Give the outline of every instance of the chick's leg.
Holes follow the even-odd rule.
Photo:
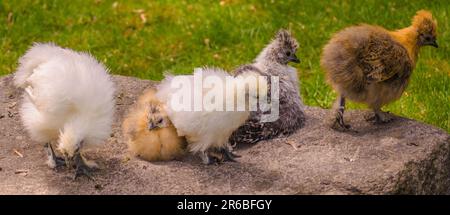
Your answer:
[[[334,104],[335,113],[335,117],[333,122],[331,126],[334,129],[340,131],[346,131],[350,130],[351,126],[347,124],[344,123],[344,118],[343,118],[345,107],[345,99],[343,96],[339,96],[336,101],[335,106]]]
[[[51,144],[52,143],[48,143],[44,146],[47,152],[47,159],[48,157],[47,163],[50,168],[55,169],[59,167],[67,165],[66,164],[65,159],[62,158],[57,156],[56,155]]]
[[[214,164],[218,162],[214,156],[211,156],[209,152],[204,151],[200,153],[200,158],[202,159],[202,163],[206,165],[209,165]]]

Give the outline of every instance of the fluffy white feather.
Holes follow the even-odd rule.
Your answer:
[[[178,90],[171,87],[173,77],[167,76],[160,84],[159,83],[157,97],[166,104],[168,116],[176,128],[179,135],[186,137],[190,151],[194,153],[199,152],[204,152],[211,148],[216,148],[227,147],[228,139],[232,132],[245,122],[250,113],[247,108],[246,111],[207,111],[203,110],[199,111],[174,111],[170,103],[172,95]],[[191,92],[193,92],[194,84],[200,83],[194,83],[194,76],[202,73],[203,78],[214,76],[223,82],[225,87],[226,77],[231,78],[233,86],[237,87],[237,91],[232,88],[226,88],[227,92],[223,102],[225,107],[227,100],[235,100],[235,93],[246,89],[240,88],[238,82],[243,80],[238,77],[231,76],[226,72],[220,69],[206,68],[202,69],[197,69],[194,74],[186,76],[191,84]],[[249,71],[245,76],[258,74]],[[203,96],[209,91],[204,89]]]
[[[114,96],[115,88],[106,68],[89,54],[61,48],[53,44],[44,44],[36,43],[19,61],[19,66],[14,76],[15,85],[26,90],[20,112],[21,118],[26,129],[34,140],[40,142],[48,142],[57,141],[58,149],[67,156],[72,157],[77,149],[84,149],[104,143],[105,139],[109,136],[113,119],[114,107]]]

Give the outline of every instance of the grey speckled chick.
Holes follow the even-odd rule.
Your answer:
[[[252,144],[260,141],[274,138],[280,136],[288,136],[303,126],[305,119],[305,115],[303,109],[303,104],[299,95],[299,84],[296,69],[288,65],[288,61],[298,63],[300,62],[295,54],[298,47],[297,41],[292,37],[288,31],[281,29],[271,43],[266,46],[251,65],[245,65],[235,70],[235,76],[245,71],[256,71],[265,76],[278,76],[280,89],[279,94],[279,119],[273,122],[260,122],[260,118],[262,114],[260,111],[252,112],[248,120],[232,134],[229,140],[230,144],[234,146],[237,144]]]

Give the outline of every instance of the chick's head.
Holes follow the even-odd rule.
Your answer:
[[[426,45],[432,46],[437,48],[438,46],[436,39],[437,39],[437,22],[434,18],[433,20],[432,14],[428,11],[424,10],[419,10],[416,14],[413,19],[413,25],[417,30],[418,36],[417,41],[419,46],[428,46]]]
[[[296,55],[295,53],[296,53],[298,47],[298,43],[295,38],[291,36],[291,35],[287,30],[283,29],[282,29],[280,30],[279,30],[274,40],[275,44],[274,49],[272,54],[273,54],[275,58],[278,63],[286,65],[289,62],[299,63],[300,61]]]
[[[167,115],[163,109],[162,105],[158,104],[154,104],[150,103],[148,106],[147,123],[148,121],[148,130],[151,130],[160,128],[164,128],[170,126],[170,121]]]
[[[84,142],[85,141],[81,138],[81,135],[75,130],[70,128],[66,128],[60,131],[58,149],[62,154],[65,160],[67,165],[70,166],[70,164],[76,154],[78,153]]]

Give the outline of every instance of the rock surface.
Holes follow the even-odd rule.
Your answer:
[[[0,194],[450,194],[450,137],[448,133],[440,129],[411,120],[399,117],[391,124],[375,126],[364,121],[363,111],[349,111],[345,118],[360,133],[354,134],[336,132],[323,125],[323,119],[328,111],[317,108],[306,108],[307,119],[306,126],[290,137],[261,142],[252,146],[242,146],[235,151],[242,156],[237,163],[227,163],[216,166],[204,166],[196,156],[189,155],[179,161],[149,163],[135,158],[129,159],[120,131],[120,123],[123,115],[139,94],[147,87],[152,86],[152,82],[128,77],[114,76],[118,88],[117,99],[117,115],[111,137],[103,147],[88,155],[101,165],[101,169],[94,173],[95,182],[83,177],[73,181],[73,170],[63,169],[57,172],[50,169],[45,164],[46,158],[43,145],[30,140],[20,121],[18,110],[20,103],[21,91],[13,87],[11,76],[0,77]]]

